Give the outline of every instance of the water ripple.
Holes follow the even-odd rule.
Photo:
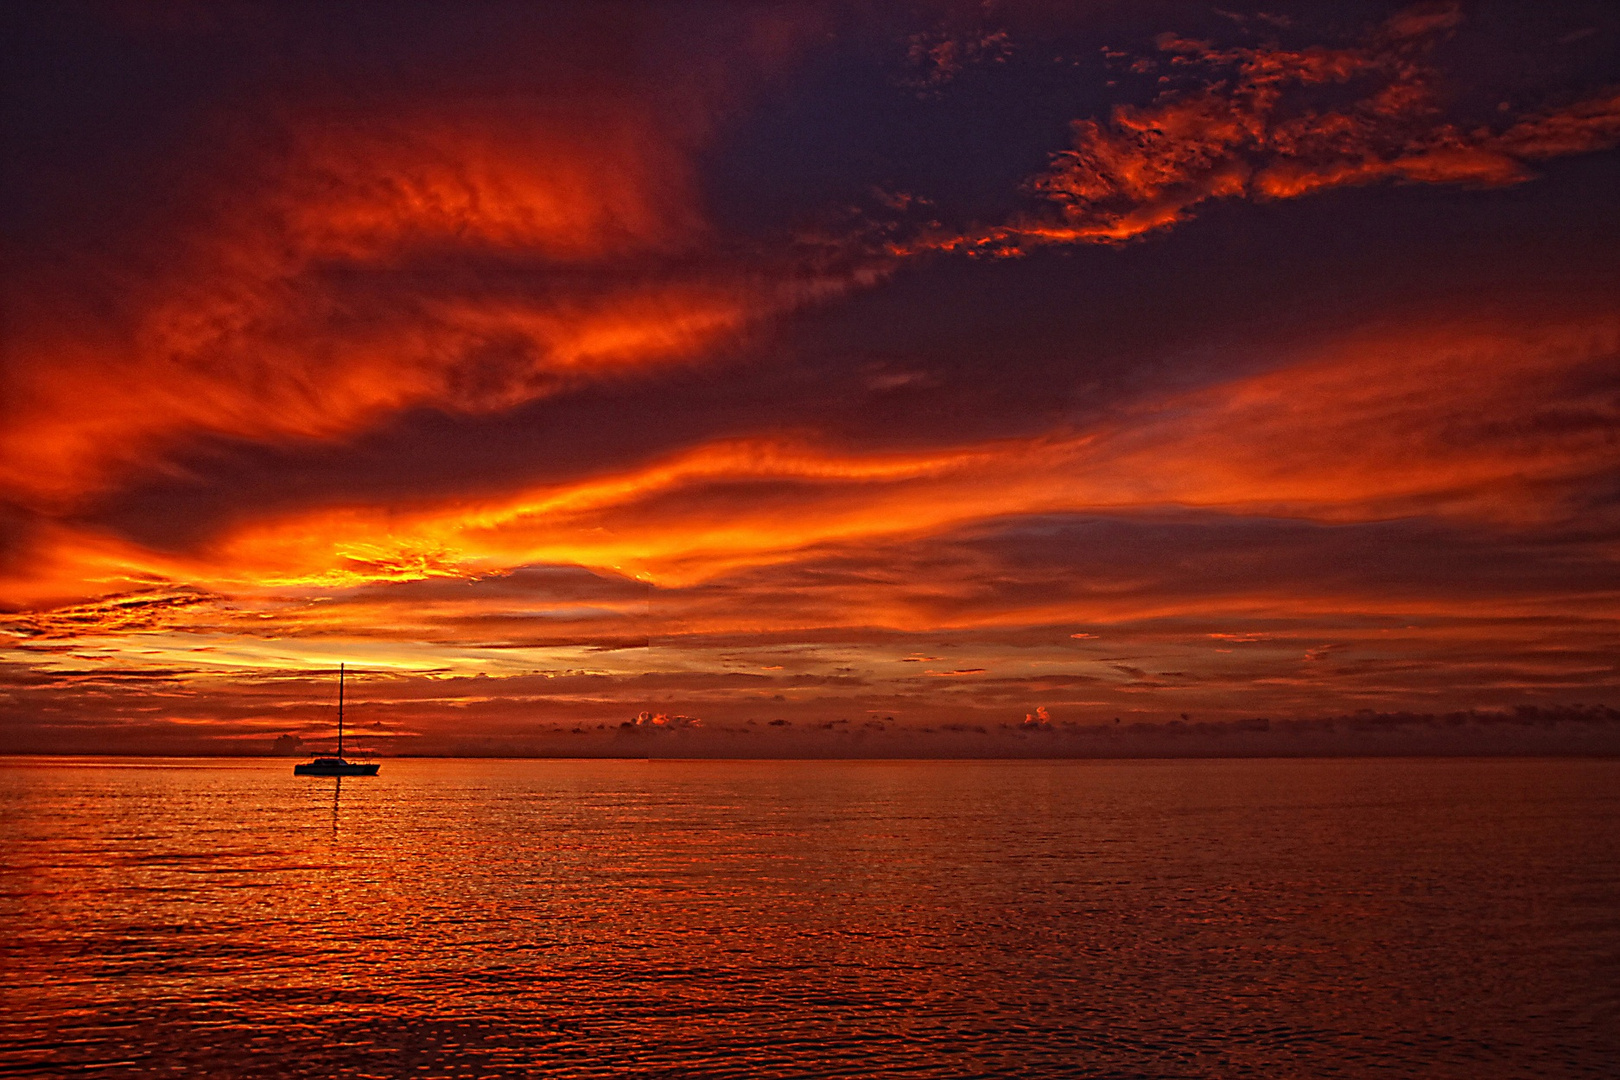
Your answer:
[[[56,763],[0,759],[0,919],[0,1072],[8,1075],[467,1076],[955,1077],[960,1076],[1352,1077],[1374,1072],[1435,1077],[1609,1076],[1620,1044],[1620,761],[1038,763],[388,762],[381,777],[342,786],[290,776],[286,763]]]

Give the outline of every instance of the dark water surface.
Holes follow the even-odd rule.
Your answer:
[[[898,762],[385,761],[380,777],[342,781],[292,777],[290,761],[0,759],[0,1070],[37,1075],[354,1076],[1245,1076],[1620,1076],[1620,763],[1614,760],[1059,762]]]

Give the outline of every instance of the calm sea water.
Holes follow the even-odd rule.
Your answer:
[[[1620,761],[817,762],[387,761],[375,780],[293,778],[289,761],[0,759],[0,1066],[21,1074],[252,1076],[1220,1076],[1614,1077],[1620,1070]]]

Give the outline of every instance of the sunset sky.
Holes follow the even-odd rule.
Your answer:
[[[330,733],[337,663],[351,665],[353,720],[386,752],[605,752],[632,733],[836,751],[925,730],[1030,738],[1076,726],[1620,703],[1620,11],[1611,2],[702,4],[125,2],[10,4],[5,17],[3,382],[0,386],[0,750],[223,750]]]

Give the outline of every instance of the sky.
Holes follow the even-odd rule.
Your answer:
[[[193,753],[322,748],[333,727],[337,664],[348,665],[349,721],[390,753],[1057,753],[1109,732],[1254,731],[1334,717],[1613,717],[1620,687],[1620,12],[1607,2],[944,3],[864,4],[42,2],[6,7],[0,409],[0,751]]]

